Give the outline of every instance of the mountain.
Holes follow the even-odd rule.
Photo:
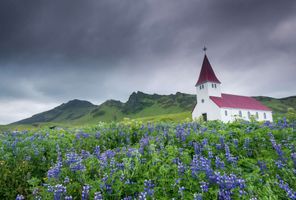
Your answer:
[[[82,117],[97,107],[97,106],[87,101],[84,101],[75,99],[61,105],[51,110],[34,115],[32,117],[13,123],[14,124],[30,124],[44,122],[69,122],[78,119]]]
[[[95,105],[87,101],[73,100],[59,106],[51,110],[38,114],[26,119],[13,123],[14,125],[29,124],[55,123],[60,124],[89,124],[96,123],[100,121],[110,122],[113,121],[120,121],[126,117],[129,118],[139,118],[143,120],[152,121],[156,119],[165,120],[173,120],[189,118],[191,117],[191,112],[196,102],[196,98],[195,95],[187,94],[178,92],[175,94],[166,95],[152,94],[148,94],[141,92],[133,92],[130,96],[127,102],[124,103],[116,100],[108,100],[100,105]],[[278,99],[260,96],[258,97],[254,97],[265,105],[273,109],[273,110],[276,115],[285,114],[290,106],[296,110],[296,96]]]

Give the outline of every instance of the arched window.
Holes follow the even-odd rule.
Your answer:
[[[264,113],[264,119],[266,119],[266,113]]]
[[[242,117],[242,112],[243,111],[239,110],[239,116]]]
[[[204,103],[204,99],[202,99],[201,102]]]
[[[225,112],[225,116],[229,115],[228,114],[226,109]]]
[[[251,114],[248,110],[248,117],[250,120]]]
[[[258,112],[256,112],[256,113],[256,117],[258,120],[259,116]]]

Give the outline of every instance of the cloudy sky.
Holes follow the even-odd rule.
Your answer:
[[[194,86],[198,77],[203,57],[202,49],[205,44],[208,48],[207,54],[225,93],[231,93],[245,95],[261,95],[275,97],[283,97],[296,95],[296,1],[292,0],[181,0],[38,0],[0,0],[0,124],[5,124],[28,117],[39,112],[44,111],[75,98],[88,100],[95,104],[101,103],[107,99],[117,99],[125,102],[132,91],[142,91],[148,93],[168,94],[177,92],[194,93]]]

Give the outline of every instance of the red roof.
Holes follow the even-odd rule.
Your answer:
[[[196,86],[203,83],[208,82],[221,83],[217,78],[209,61],[206,55],[205,54],[204,59],[202,65],[202,66],[198,81],[197,80]]]
[[[223,94],[222,92],[222,97],[218,97],[210,96],[210,98],[218,107],[229,108],[237,108],[244,109],[259,110],[272,111],[271,109],[265,106],[255,99],[251,97],[242,96],[227,94]]]

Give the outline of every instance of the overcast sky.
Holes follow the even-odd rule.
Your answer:
[[[275,97],[283,97],[296,95],[296,1],[292,0],[178,0],[0,0],[0,125],[19,120],[49,109],[75,98],[90,101],[95,104],[99,104],[108,99],[116,99],[125,102],[133,91],[142,91],[148,93],[168,94],[177,92],[194,93],[196,84],[204,54],[202,49],[205,44],[208,48],[207,54],[217,76],[222,83],[222,90],[227,93],[255,96],[260,95]]]

